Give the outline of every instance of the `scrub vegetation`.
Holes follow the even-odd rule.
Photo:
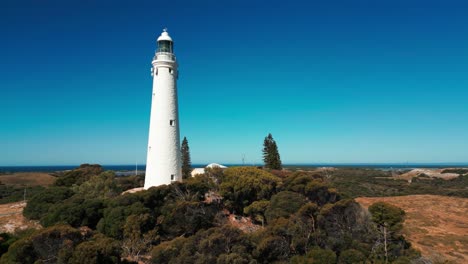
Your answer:
[[[46,173],[34,172],[24,172],[20,173],[8,173],[0,174],[0,204],[16,202],[24,200],[26,198],[31,197],[35,194],[41,191],[46,187],[54,184],[56,178],[52,175]]]
[[[326,170],[317,172],[329,179],[329,184],[339,190],[343,197],[350,198],[363,197],[361,196],[372,197],[395,196],[422,194],[428,194],[452,196],[468,198],[468,174],[466,169],[445,169],[454,173],[459,173],[458,177],[451,179],[432,178],[422,175],[414,178],[410,181],[398,178],[398,175],[404,173],[404,171],[398,173],[387,171],[368,169],[342,168],[344,169]]]
[[[96,165],[83,165],[78,168],[61,175],[54,184],[31,197],[23,213],[27,218],[39,221],[44,228],[36,231],[27,231],[14,235],[4,235],[0,241],[3,254],[0,263],[222,263],[407,263],[421,258],[419,254],[402,235],[402,225],[405,215],[401,209],[385,203],[380,203],[367,210],[332,186],[327,176],[316,172],[306,172],[270,171],[252,167],[234,167],[223,170],[218,168],[208,169],[205,174],[190,178],[181,183],[177,182],[134,193],[120,194],[125,190],[142,186],[141,177],[118,177]],[[257,228],[246,231],[233,224],[231,219],[244,219]]]

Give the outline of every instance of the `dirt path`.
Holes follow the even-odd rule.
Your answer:
[[[355,200],[366,208],[370,205],[378,201],[383,201],[392,204],[401,208],[406,211],[406,219],[404,225],[404,231],[405,235],[415,248],[421,251],[424,256],[434,260],[446,259],[459,263],[468,263],[468,199],[464,198],[430,195],[412,195],[408,196],[386,197],[360,197]]]
[[[1,204],[0,207],[0,233],[5,232],[9,233],[13,233],[16,229],[22,230],[30,228],[40,228],[40,225],[35,221],[27,220],[22,214],[23,209],[27,205],[23,202],[15,202],[17,203]]]

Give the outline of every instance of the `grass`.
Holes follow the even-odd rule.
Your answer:
[[[52,185],[55,181],[55,177],[45,173],[25,172],[27,173],[4,174],[0,176],[0,204],[2,204],[20,201],[24,199],[25,189],[26,191],[26,198],[30,197],[37,193],[46,187]]]
[[[468,237],[464,234],[468,234],[468,199],[464,198],[432,195],[411,195],[407,196],[387,197],[362,197],[355,199],[365,207],[377,201],[383,201],[402,208],[406,213],[403,232],[414,247],[421,251],[423,255],[430,258],[434,258],[440,256],[455,263],[468,263]]]
[[[0,182],[3,184],[13,186],[42,186],[46,187],[52,185],[55,181],[56,177],[50,175],[46,173],[32,172],[25,172],[23,173],[18,173],[12,174],[0,175]]]

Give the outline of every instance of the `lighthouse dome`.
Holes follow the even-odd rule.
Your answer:
[[[171,41],[171,42],[173,41],[171,37],[169,35],[167,31],[167,29],[164,29],[160,36],[158,37],[157,42],[164,41]]]

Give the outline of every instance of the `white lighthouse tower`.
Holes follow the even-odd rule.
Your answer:
[[[179,133],[178,107],[177,90],[178,67],[174,53],[173,46],[173,41],[165,28],[157,40],[158,47],[152,62],[152,70],[153,82],[151,112],[147,156],[146,169],[144,189],[170,183],[181,180],[180,138]]]

